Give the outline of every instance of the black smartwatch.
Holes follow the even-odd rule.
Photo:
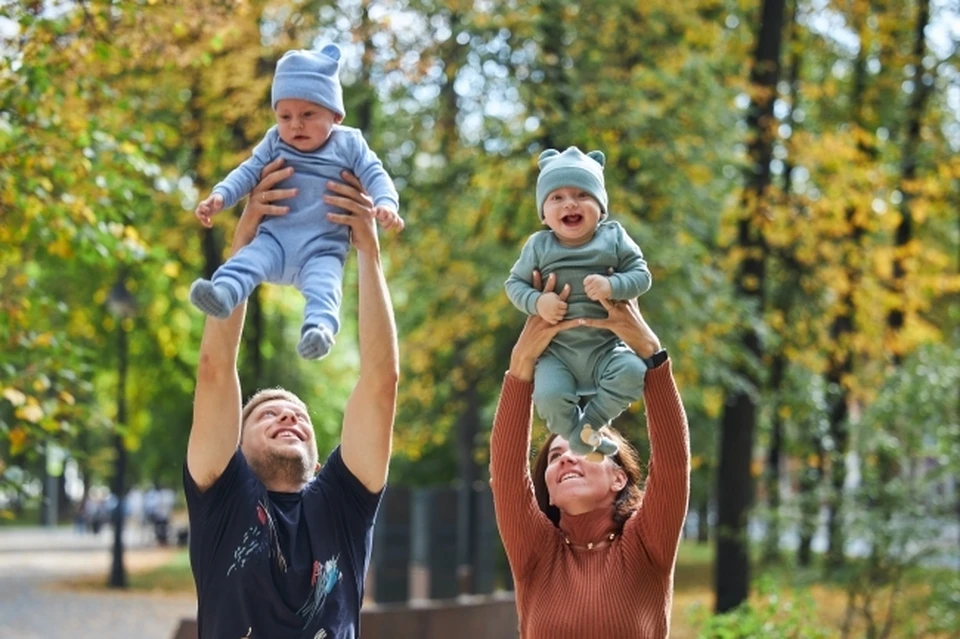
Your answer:
[[[656,368],[668,360],[668,355],[666,349],[661,349],[648,358],[642,358],[644,362],[647,366],[648,370]]]

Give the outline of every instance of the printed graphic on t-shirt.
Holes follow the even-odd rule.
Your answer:
[[[281,572],[286,572],[287,562],[280,548],[275,523],[265,502],[261,499],[258,503],[256,509],[257,522],[248,528],[244,533],[240,543],[233,553],[234,560],[225,574],[229,577],[234,571],[244,568],[249,558],[267,552],[276,559]]]
[[[318,561],[314,561],[311,581],[312,591],[306,602],[298,611],[298,615],[305,618],[305,627],[322,611],[328,596],[340,580],[342,575],[338,566],[339,555],[336,555],[322,564]],[[325,636],[318,633],[318,636]]]

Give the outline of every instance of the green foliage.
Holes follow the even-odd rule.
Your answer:
[[[924,572],[920,567],[952,565],[956,560],[955,540],[943,532],[956,519],[956,497],[946,489],[960,471],[960,409],[956,401],[956,389],[960,387],[960,351],[941,346],[921,348],[890,373],[859,426],[857,450],[861,463],[861,482],[852,495],[854,503],[846,524],[851,536],[866,545],[867,558],[849,565],[840,575],[848,592],[848,619],[862,618],[870,633],[901,619],[919,603],[902,594],[905,584]],[[960,631],[956,616],[938,614],[935,610],[949,601],[942,594],[929,598],[930,619],[955,634]],[[880,597],[877,593],[889,589],[890,598]]]
[[[786,597],[773,579],[765,578],[760,580],[755,598],[726,614],[712,616],[702,608],[693,609],[692,614],[698,631],[697,638],[702,639],[824,639],[834,636],[821,622],[816,613],[813,600],[809,593]]]

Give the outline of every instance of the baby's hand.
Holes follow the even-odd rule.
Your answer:
[[[584,280],[584,286],[585,292],[589,299],[595,301],[606,300],[610,298],[612,294],[612,285],[608,277],[597,274],[593,274],[587,276]]]
[[[567,310],[567,303],[560,298],[555,292],[544,293],[537,299],[536,308],[538,315],[547,322],[554,325],[563,319]]]
[[[224,201],[222,195],[218,194],[213,194],[199,203],[195,211],[195,215],[205,227],[210,228],[212,225],[212,216],[221,211],[223,207]]]
[[[402,231],[405,225],[404,221],[399,215],[397,211],[388,206],[380,205],[373,208],[374,215],[384,229],[387,230],[395,229],[397,232]]]

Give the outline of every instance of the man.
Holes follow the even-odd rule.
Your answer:
[[[398,370],[398,348],[392,308],[382,269],[372,204],[352,175],[344,173],[346,184],[330,183],[326,201],[352,214],[330,215],[330,219],[349,226],[358,257],[360,375],[345,408],[341,441],[321,469],[308,409],[298,397],[282,389],[259,391],[242,410],[237,358],[245,311],[244,303],[225,321],[207,317],[200,352],[193,421],[184,476],[190,520],[190,557],[198,594],[198,620],[201,639],[317,639],[352,638],[358,636],[364,577],[370,556],[374,521],[387,474],[396,401]],[[286,208],[271,203],[291,197],[294,189],[271,189],[293,171],[277,161],[267,167],[240,220],[231,246],[234,254],[250,242],[264,216],[285,214]]]

